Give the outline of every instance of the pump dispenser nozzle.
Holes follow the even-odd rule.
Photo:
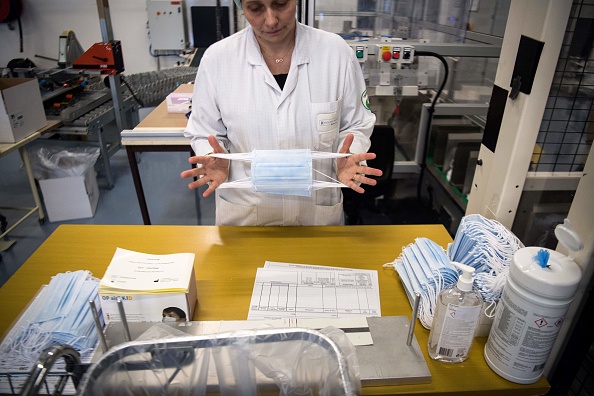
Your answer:
[[[473,275],[475,271],[475,268],[467,265],[456,262],[452,262],[450,263],[463,272],[459,277],[457,284],[457,286],[460,290],[468,292],[472,290],[473,280]]]

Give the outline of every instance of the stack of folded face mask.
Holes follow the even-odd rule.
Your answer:
[[[32,364],[37,360],[44,349],[56,344],[67,344],[82,353],[94,347],[99,339],[89,303],[92,299],[99,308],[98,291],[99,279],[92,277],[89,271],[78,271],[58,274],[53,277],[48,285],[44,286],[26,310],[11,329],[0,346],[0,364],[4,366],[8,364]]]
[[[498,221],[488,219],[478,214],[474,214],[463,217],[456,234],[453,243],[448,246],[447,253],[450,260],[471,266],[475,268],[475,276],[474,285],[478,290],[485,302],[495,302],[500,298],[514,253],[525,245],[509,230]]]
[[[391,263],[384,264],[384,266],[391,266],[396,269],[404,285],[407,296],[412,306],[414,302],[415,292],[420,294],[420,299],[418,317],[425,328],[430,329],[438,295],[444,287],[457,282],[458,278],[458,271],[451,265],[450,260],[441,246],[427,238],[417,238],[415,242],[403,248],[401,255]]]

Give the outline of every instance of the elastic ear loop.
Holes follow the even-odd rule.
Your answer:
[[[27,329],[24,336],[16,338],[16,347],[10,355],[14,358],[21,360],[25,358],[23,361],[35,361],[39,356],[44,347],[51,338],[51,333],[43,330],[39,324],[31,324]]]
[[[387,263],[385,263],[381,266],[385,268],[392,267],[390,268],[395,268],[397,259],[395,259],[394,261]]]
[[[217,158],[223,158],[231,160],[232,159],[242,161],[250,161],[251,159],[248,153],[232,154],[214,154],[210,153],[209,156]],[[317,173],[343,186],[345,186],[344,184],[328,175],[312,167],[312,170]],[[250,181],[250,177],[240,179],[232,181],[227,183],[233,184],[237,183]],[[333,157],[336,158],[342,158],[350,156],[351,154],[347,155],[339,155],[339,157]],[[313,158],[316,159],[316,156],[314,152]],[[317,153],[321,155],[325,153]],[[317,157],[318,160],[320,157]]]
[[[341,182],[335,179],[328,175],[324,174],[324,173],[317,170],[312,167],[313,171],[333,181],[338,183],[342,184]]]
[[[484,311],[485,315],[489,318],[494,318],[496,313],[497,302],[494,299],[485,309]]]

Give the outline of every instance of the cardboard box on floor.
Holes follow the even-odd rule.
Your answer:
[[[99,197],[99,190],[96,178],[95,170],[92,166],[81,176],[77,176],[39,180],[39,183],[48,217],[50,222],[94,217]]]
[[[33,78],[0,78],[0,143],[14,143],[19,141],[36,131],[44,127],[47,123],[37,79]]]

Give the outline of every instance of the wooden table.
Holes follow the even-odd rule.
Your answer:
[[[124,130],[121,134],[121,144],[125,146],[144,224],[149,226],[151,223],[136,157],[136,153],[143,152],[187,152],[191,155],[194,155],[190,145],[190,140],[183,136],[183,132],[187,124],[187,119],[184,113],[168,113],[167,102],[163,101],[132,130]],[[190,84],[182,84],[173,92],[178,93],[192,93],[194,85]]]
[[[26,172],[35,204],[35,207],[4,207],[0,209],[8,209],[23,210],[28,212],[4,232],[0,234],[0,251],[6,250],[13,242],[1,241],[4,237],[23,221],[37,211],[39,223],[43,223],[45,216],[41,203],[34,176],[31,167],[28,153],[26,149],[27,144],[34,141],[39,138],[44,134],[50,132],[58,127],[63,123],[59,120],[48,120],[44,127],[34,132],[18,142],[14,143],[0,143],[0,157],[8,154],[15,150],[19,150]]]
[[[194,253],[198,300],[193,320],[246,320],[257,267],[262,267],[265,260],[370,269],[378,270],[382,316],[411,316],[411,308],[397,274],[394,270],[382,266],[398,257],[403,247],[413,242],[418,237],[426,237],[445,247],[452,239],[442,225],[367,226],[292,227],[142,226],[61,225],[56,230],[23,265],[0,290],[0,316],[4,319],[0,324],[0,333],[4,334],[11,323],[41,286],[57,273],[82,269],[90,270],[98,279],[102,277],[117,247],[153,254],[164,254],[184,252]],[[426,384],[363,388],[364,394],[501,395],[535,395],[548,393],[550,386],[544,377],[534,384],[521,385],[510,382],[498,376],[486,365],[483,354],[486,337],[476,338],[468,360],[459,364],[446,364],[431,360],[427,354],[428,330],[417,324],[415,334],[432,375],[432,383]]]

